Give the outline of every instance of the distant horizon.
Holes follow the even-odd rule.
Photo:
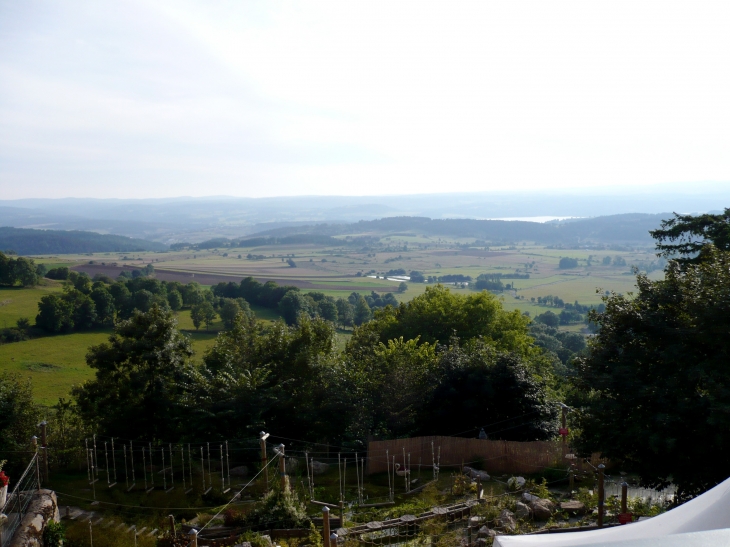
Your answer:
[[[656,183],[644,185],[614,185],[597,188],[567,187],[506,190],[499,189],[493,190],[412,192],[390,193],[368,193],[358,194],[336,193],[316,193],[282,194],[258,196],[229,194],[212,194],[192,195],[174,194],[153,197],[115,196],[104,197],[88,195],[68,195],[51,197],[26,195],[21,197],[0,198],[0,202],[57,200],[142,201],[240,199],[258,200],[324,198],[360,199],[406,197],[490,195],[509,196],[528,194],[533,196],[537,195],[610,196],[622,195],[627,196],[644,196],[658,191],[683,195],[711,194],[716,192],[730,196],[730,182],[702,182],[664,183]]]

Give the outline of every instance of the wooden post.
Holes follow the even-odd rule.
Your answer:
[[[624,481],[621,486],[622,486],[621,493],[621,513],[627,513],[627,496],[628,484]]]
[[[190,547],[198,547],[198,532],[197,530],[193,528],[189,533],[190,537]]]
[[[47,422],[44,420],[39,424],[41,429],[41,441],[43,464],[43,470],[44,468],[43,477],[47,483],[49,479],[48,472],[48,462],[47,439]]]
[[[571,496],[574,490],[574,481],[575,469],[573,464],[571,462],[571,465],[569,471],[569,487]]]
[[[564,405],[562,405],[562,416],[561,421],[562,429],[565,430],[567,429],[567,407]],[[562,455],[564,460],[567,453],[567,435],[562,435]]]
[[[40,469],[38,459],[39,456],[38,451],[38,440],[35,435],[31,437],[31,441],[32,447],[36,454],[36,468],[37,488],[39,492],[41,489],[41,480]]]
[[[288,478],[286,474],[285,453],[285,447],[283,443],[278,446],[280,462],[279,463],[281,486],[283,491],[288,490]]]
[[[266,440],[269,436],[269,434],[262,431],[260,433],[261,461],[262,463],[262,468],[264,471],[264,482],[265,486],[264,488],[264,492],[268,492],[268,467],[267,469],[268,461],[266,447]]]
[[[481,500],[483,496],[481,495],[483,494],[482,487],[481,478],[479,474],[478,473],[476,480],[477,496],[477,500]]]
[[[176,537],[176,533],[175,526],[174,517],[171,513],[170,515],[168,515],[172,537]]]
[[[604,514],[604,500],[605,496],[604,485],[604,473],[605,465],[601,463],[598,467],[598,509],[597,524],[599,528],[603,528]]]
[[[323,524],[323,539],[324,545],[327,545],[330,535],[330,521],[329,519],[330,515],[330,511],[329,507],[325,506],[322,510]]]
[[[330,536],[330,547],[337,547],[337,541],[338,537],[336,533],[332,532]]]

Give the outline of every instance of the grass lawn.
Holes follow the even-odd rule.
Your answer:
[[[0,328],[6,328],[15,327],[17,320],[21,318],[27,318],[33,323],[38,311],[38,303],[42,296],[61,291],[61,287],[60,283],[50,282],[46,285],[31,288],[11,287],[0,287]]]

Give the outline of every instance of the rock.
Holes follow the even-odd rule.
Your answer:
[[[526,492],[522,494],[522,498],[523,502],[528,503],[528,504],[534,501],[536,501],[540,499],[539,497],[528,493]]]
[[[238,477],[243,476],[247,476],[248,474],[248,470],[247,466],[236,466],[238,467],[231,468],[230,471],[230,475]]]
[[[329,465],[325,463],[319,462],[315,460],[311,464],[311,469],[314,475],[320,475],[325,473],[329,470]]]
[[[487,539],[485,538],[478,538],[474,543],[475,547],[488,547],[489,543]]]
[[[495,530],[491,529],[486,526],[482,526],[478,531],[477,536],[479,538],[492,538],[496,536],[497,534]]]
[[[514,515],[510,510],[504,509],[500,514],[498,519],[500,526],[509,532],[514,531],[517,525]]]
[[[532,510],[535,520],[541,521],[545,521],[549,519],[555,511],[556,508],[554,503],[547,499],[539,499],[530,503],[530,507]]]
[[[486,520],[485,517],[475,516],[473,516],[469,518],[469,526],[473,528],[477,528]]]
[[[28,507],[27,511],[16,532],[9,544],[12,547],[40,547],[42,544],[42,534],[48,521],[60,522],[60,517],[55,492],[48,490],[42,490],[32,493],[33,498]]]
[[[508,488],[512,490],[517,490],[525,486],[526,481],[523,477],[519,476],[517,477],[511,477],[507,482]]]
[[[516,505],[515,515],[517,518],[525,520],[531,518],[532,514],[531,508],[521,502],[517,502]]]
[[[570,515],[583,515],[586,511],[585,505],[581,502],[576,500],[566,501],[560,503],[560,510],[566,512]]]
[[[478,470],[467,466],[464,466],[463,470],[466,475],[473,479],[479,479],[482,481],[486,481],[490,480],[490,475],[485,471]]]

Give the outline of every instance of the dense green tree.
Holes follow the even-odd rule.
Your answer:
[[[560,320],[559,316],[551,311],[547,311],[543,313],[536,316],[535,319],[536,322],[542,323],[550,327],[556,327],[560,324]]]
[[[348,300],[341,298],[336,299],[336,304],[338,315],[338,320],[339,324],[343,327],[352,327],[354,320],[354,307],[350,304]]]
[[[64,280],[68,279],[70,271],[68,267],[58,267],[49,270],[46,274],[45,277],[56,280]]]
[[[37,424],[40,420],[41,413],[39,408],[34,401],[30,379],[21,379],[17,374],[0,373],[0,430],[0,461],[7,460],[4,471],[16,481],[20,478],[19,474],[24,470],[32,453],[31,437],[38,434]]]
[[[370,308],[367,302],[364,297],[360,296],[357,301],[354,308],[354,315],[353,320],[354,324],[359,326],[369,321],[372,317],[372,313]]]
[[[36,272],[36,266],[33,261],[24,257],[18,257],[15,261],[13,269],[13,274],[17,283],[24,287],[28,287],[36,285],[38,281],[38,276]]]
[[[51,294],[41,297],[38,306],[39,312],[35,320],[36,326],[49,332],[53,333],[57,333],[70,331],[74,327],[73,318],[73,308],[71,304],[61,297],[55,294]]]
[[[364,344],[367,345],[368,332],[375,332],[378,340],[385,343],[389,340],[402,337],[405,341],[419,337],[421,342],[438,343],[447,343],[454,334],[464,340],[482,336],[496,347],[508,351],[529,352],[533,345],[528,335],[529,320],[518,311],[506,312],[497,298],[486,291],[474,294],[459,294],[439,285],[425,289],[425,293],[395,308],[387,308],[377,313],[375,319],[361,328],[356,330],[352,339],[352,344],[361,344],[360,338],[365,337]]]
[[[199,284],[195,282],[193,282],[184,286],[182,293],[183,300],[184,306],[191,307],[201,303],[204,299],[202,291]]]
[[[94,302],[97,319],[98,322],[103,325],[112,325],[114,321],[115,315],[114,297],[111,294],[105,287],[96,287],[91,291],[90,298]]]
[[[592,313],[592,318],[600,327],[587,356],[579,360],[574,404],[581,406],[582,449],[586,451],[595,450],[639,473],[644,484],[655,486],[665,484],[671,479],[679,488],[680,497],[694,495],[727,478],[727,455],[730,451],[730,371],[726,359],[730,351],[730,254],[705,246],[699,264],[670,262],[661,281],[652,281],[642,274],[637,276],[638,293],[634,296],[610,295],[604,298],[606,309],[603,314]]]
[[[114,333],[106,343],[91,347],[86,359],[88,366],[95,370],[95,378],[72,390],[79,411],[84,420],[100,434],[116,436],[132,439],[160,439],[173,441],[180,437],[176,425],[182,425],[179,420],[179,387],[188,360],[193,354],[189,340],[177,330],[175,320],[172,313],[154,305],[151,310],[145,313],[137,312],[128,320],[117,323]]]
[[[224,298],[222,303],[219,308],[218,312],[223,322],[226,329],[232,328],[235,319],[238,314],[243,313],[249,316],[254,315],[245,299],[240,298],[236,299],[228,298]]]
[[[173,311],[177,311],[181,309],[183,304],[183,300],[181,294],[178,290],[170,290],[167,295],[168,301],[170,307]]]
[[[419,430],[421,434],[453,435],[474,427],[464,433],[471,437],[483,426],[490,438],[521,441],[545,440],[557,434],[559,407],[549,396],[549,389],[545,382],[534,376],[528,363],[518,354],[500,352],[478,339],[468,341],[462,347],[455,338],[451,345],[439,355],[438,368],[438,379],[418,415]]]
[[[398,287],[398,291],[399,293],[403,293],[407,291],[408,287],[407,283],[403,282],[401,282]]]
[[[602,260],[602,264],[605,266],[607,266],[611,265],[612,260],[610,256],[605,256]]]
[[[8,285],[12,286],[18,284],[25,287],[37,284],[38,278],[36,271],[36,266],[32,260],[24,257],[13,258],[0,251],[0,285]]]
[[[204,301],[191,307],[191,318],[196,329],[197,330],[204,322],[206,326],[206,330],[209,330],[212,323],[217,315],[212,305],[208,301]]]
[[[333,322],[337,322],[338,318],[338,311],[337,306],[335,300],[331,297],[326,297],[326,298],[318,302],[318,312],[321,317],[329,321]]]
[[[90,277],[84,272],[70,271],[68,277],[68,284],[78,291],[82,292],[84,294],[89,294],[92,289],[92,281]]]
[[[566,257],[562,257],[559,262],[559,269],[569,269],[578,267],[578,260],[574,258]]]
[[[652,236],[657,242],[657,249],[661,255],[667,258],[675,258],[678,263],[683,264],[697,263],[702,260],[701,250],[709,244],[722,251],[730,251],[730,208],[725,208],[723,213],[719,214],[686,215],[674,214],[674,218],[662,221],[661,228],[650,232]]]

